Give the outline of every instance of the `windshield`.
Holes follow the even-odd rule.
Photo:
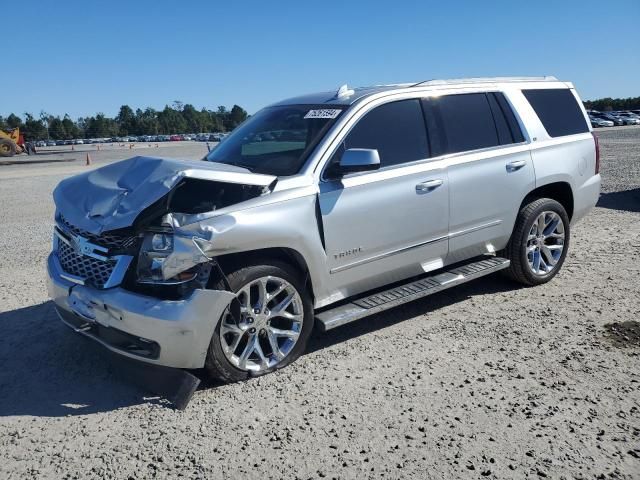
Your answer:
[[[297,174],[309,155],[326,132],[343,112],[344,106],[285,105],[265,108],[259,111],[236,129],[205,157],[208,161],[222,163],[246,168],[253,172],[281,176],[287,176]]]

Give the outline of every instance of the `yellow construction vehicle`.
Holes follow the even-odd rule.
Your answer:
[[[17,154],[24,153],[30,154],[36,152],[30,145],[26,145],[23,136],[20,132],[19,128],[14,128],[14,129],[7,131],[0,130],[0,157],[11,157]]]

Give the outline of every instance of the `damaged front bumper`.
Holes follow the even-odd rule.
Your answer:
[[[48,257],[48,288],[49,294],[62,321],[76,331],[97,341],[109,349],[121,355],[153,364],[179,368],[200,368],[204,366],[208,348],[217,322],[235,295],[227,291],[196,289],[187,298],[180,300],[163,300],[130,292],[119,287],[100,290],[75,283],[66,279],[55,252]]]

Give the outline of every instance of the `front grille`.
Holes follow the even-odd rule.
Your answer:
[[[109,249],[118,250],[129,248],[135,244],[137,236],[125,235],[112,232],[107,232],[100,234],[94,234],[76,227],[67,221],[61,214],[59,220],[66,231],[76,236],[80,236],[97,245],[105,247]]]
[[[83,278],[98,288],[103,288],[106,283],[109,279],[116,265],[117,260],[109,260],[103,261],[77,253],[72,247],[61,241],[58,241],[58,259],[63,270],[69,274]]]

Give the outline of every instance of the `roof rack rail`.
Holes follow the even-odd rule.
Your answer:
[[[414,84],[409,87],[410,88],[421,86],[439,85],[458,84],[488,83],[499,82],[503,83],[512,82],[527,82],[559,81],[555,76],[539,76],[537,77],[483,77],[473,78],[451,79],[444,79],[440,80],[436,79],[422,81]]]

